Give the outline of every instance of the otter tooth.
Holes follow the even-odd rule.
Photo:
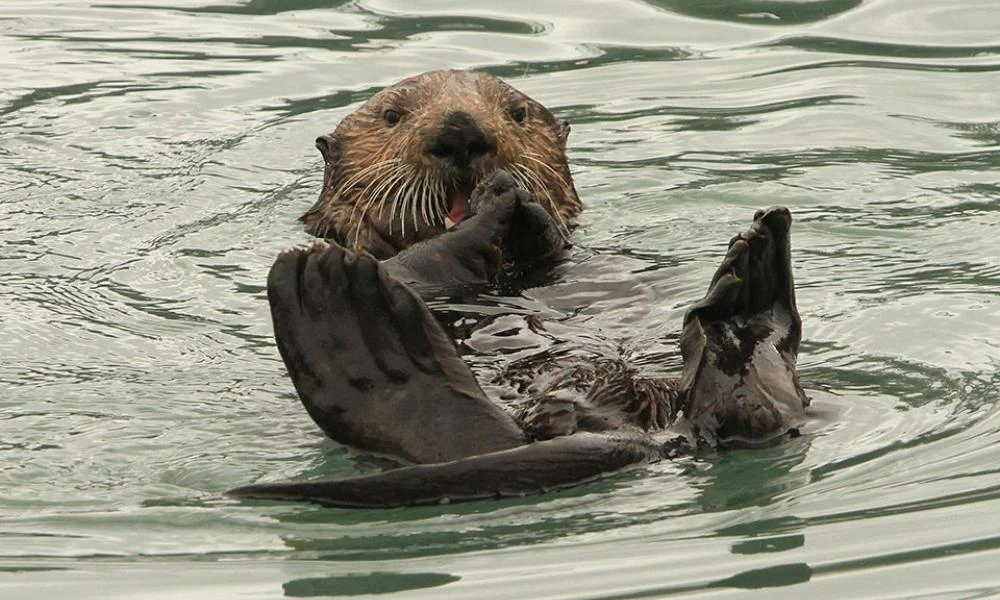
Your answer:
[[[449,230],[453,228],[456,224],[449,216],[445,216],[444,223],[446,230]]]

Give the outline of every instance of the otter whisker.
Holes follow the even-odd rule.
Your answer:
[[[414,186],[410,186],[407,195],[404,206],[409,206],[415,233],[419,232],[419,226],[417,212],[419,199],[418,194],[419,189]]]
[[[405,239],[406,233],[407,210],[412,198],[413,194],[412,188],[408,188],[399,200],[400,208],[400,214],[401,234]]]
[[[401,188],[396,187],[396,184],[401,182],[404,177],[403,169],[398,169],[386,183],[384,187],[379,190],[378,201],[378,218],[383,219],[382,215],[387,212],[389,213],[389,234],[392,235],[392,216],[395,209],[392,199],[393,191],[398,196]]]
[[[404,173],[402,169],[397,169],[391,175],[386,178],[385,184],[377,188],[368,199],[364,210],[363,215],[367,214],[372,205],[377,205],[377,215],[380,220],[386,208],[388,200],[393,188],[404,179]]]
[[[533,190],[537,195],[548,194],[549,190],[545,182],[538,173],[526,165],[520,165],[522,172],[532,185]]]
[[[374,203],[383,198],[386,190],[392,188],[391,187],[399,177],[399,170],[395,169],[394,171],[386,175],[384,179],[369,193],[372,184],[366,187],[359,196],[359,204],[363,204],[364,207],[361,212],[360,218],[363,219],[368,213],[368,211]],[[382,206],[380,204],[379,213],[381,215]]]
[[[444,182],[439,178],[435,178],[433,193],[436,201],[434,205],[435,215],[435,222],[444,225],[449,209],[447,195]]]
[[[433,176],[430,171],[425,171],[424,176],[421,182],[421,215],[428,227],[432,227],[436,225],[433,208],[434,199]]]
[[[520,187],[524,189],[529,191],[533,188],[533,184],[521,173],[519,168],[522,165],[513,165],[514,168],[510,171],[512,176]]]
[[[367,185],[362,191],[351,214],[352,219],[355,212],[359,205],[363,202],[364,206],[358,218],[355,234],[355,241],[360,237],[360,229],[370,209],[374,203],[387,197],[388,193],[396,183],[402,180],[405,175],[405,166],[400,161],[396,160],[392,170],[381,181],[375,180]],[[383,201],[378,209],[380,215],[385,206]],[[368,195],[368,190],[377,183],[375,189]],[[367,201],[363,200],[367,197]]]
[[[392,170],[388,173],[380,180],[375,180],[369,183],[362,191],[359,195],[359,203],[364,201],[364,207],[360,218],[364,218],[372,204],[376,201],[382,198],[384,193],[400,178],[401,166],[395,165]],[[372,191],[372,186],[375,186]],[[356,203],[355,207],[359,206]]]
[[[545,161],[541,159],[538,155],[529,151],[525,151],[521,156],[530,160],[539,165],[553,175],[557,181],[563,180],[563,175],[561,174]]]
[[[522,165],[514,165],[510,172],[520,187],[532,193],[533,197],[538,198],[545,189],[543,184],[535,177],[533,173]]]
[[[391,210],[389,216],[389,230],[391,234],[397,210],[399,208],[401,227],[401,235],[405,237],[405,209],[401,206],[402,200],[406,198],[402,196],[407,187],[403,185],[399,185],[396,190],[391,203]],[[406,172],[402,174],[399,180],[401,184],[405,181],[403,175],[410,175],[412,168]],[[388,198],[388,192],[385,197]]]
[[[533,193],[537,197],[540,193],[548,191],[546,187],[537,174],[524,164],[518,163],[512,165],[511,173],[515,174],[523,180],[525,189]]]
[[[429,200],[435,225],[436,224],[444,225],[444,221],[445,213],[442,209],[443,204],[447,201],[443,184],[435,173],[431,173],[429,181]]]
[[[430,209],[429,171],[424,171],[423,176],[420,181],[419,193],[421,215],[425,223],[429,226],[433,224],[431,220]]]
[[[385,178],[381,179],[377,177],[373,177],[370,181],[358,196],[355,201],[348,219],[348,223],[353,221],[357,210],[363,201],[372,185],[379,184],[384,184],[399,167],[401,159],[395,158],[385,160],[363,169],[358,173],[343,183],[334,193],[335,200],[346,189],[352,188],[370,175],[375,176],[377,172],[387,168],[391,169]],[[362,213],[361,218],[363,218],[367,208]]]
[[[366,192],[380,179],[372,179],[355,199],[347,221],[348,225],[355,222],[355,214],[357,217],[354,235],[354,244],[358,246],[359,242],[361,225],[364,221],[370,203],[370,199],[366,205],[366,199],[371,197]],[[361,208],[361,212],[359,216],[358,213],[359,208]]]
[[[560,181],[564,180],[564,176],[547,162],[543,160],[538,154],[528,151],[526,151],[520,155],[534,162],[550,173],[554,177],[556,181]]]
[[[352,188],[369,176],[374,176],[380,171],[386,168],[395,168],[402,160],[398,158],[391,158],[373,164],[363,168],[357,173],[340,184],[332,193],[335,201],[345,191]]]
[[[562,238],[568,242],[569,230],[558,208],[555,204],[550,191],[543,181],[538,173],[523,164],[517,164],[516,170],[534,185],[525,186],[532,190],[537,201],[541,202],[545,201],[550,207],[549,211],[558,226],[558,230]]]
[[[435,224],[433,220],[432,207],[432,193],[430,183],[430,177],[429,173],[425,173],[425,177],[422,179],[420,199],[421,207],[421,216],[425,224],[429,227],[433,227]]]
[[[406,214],[408,209],[413,225],[415,234],[419,232],[419,223],[417,213],[419,198],[419,176],[415,171],[411,175],[412,179],[411,183],[408,187],[406,195],[403,202],[401,218],[405,228]]]
[[[392,230],[392,219],[393,207],[391,197],[394,189],[396,189],[396,183],[400,181],[403,177],[402,171],[398,170],[386,181],[386,186],[382,188],[378,198],[373,197],[370,202],[378,200],[377,215],[380,220],[384,218],[383,215],[388,211],[388,232],[391,236]]]

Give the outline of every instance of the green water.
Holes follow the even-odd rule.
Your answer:
[[[788,598],[985,598],[1000,595],[1000,4],[993,0],[718,0],[498,2],[280,0],[3,0],[0,17],[0,598],[261,598],[384,595],[436,598],[631,598],[677,596]],[[504,77],[573,123],[569,154],[585,210],[573,239],[579,250],[547,285],[501,301],[499,312],[542,315],[557,334],[593,349],[621,351],[651,373],[677,372],[676,338],[684,308],[702,294],[729,237],[746,226],[757,207],[784,203],[794,212],[793,252],[805,338],[799,371],[815,405],[807,434],[780,447],[673,462],[546,497],[405,510],[345,511],[298,504],[240,503],[220,497],[229,487],[254,481],[348,475],[373,468],[324,438],[299,405],[273,343],[262,281],[277,251],[310,240],[296,221],[321,187],[321,161],[311,143],[374,91],[412,73],[442,67],[482,68]],[[505,348],[487,328],[468,341],[469,360],[485,379],[517,357],[545,350],[548,339]]]

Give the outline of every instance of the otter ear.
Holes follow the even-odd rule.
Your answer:
[[[338,162],[342,153],[342,140],[335,134],[325,134],[316,138],[315,143],[316,147],[318,148],[327,164],[334,164]]]
[[[571,128],[570,124],[567,120],[563,120],[558,122],[558,127],[557,134],[559,142],[563,145],[564,149],[565,148]]]

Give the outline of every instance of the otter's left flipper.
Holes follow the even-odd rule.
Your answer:
[[[285,251],[275,262],[268,277],[268,293],[278,348],[305,408],[320,427],[335,440],[363,450],[388,454],[419,463],[442,462],[524,445],[524,434],[512,418],[485,396],[469,368],[457,354],[452,343],[423,302],[411,290],[389,277],[373,257],[355,254],[335,245],[325,248],[317,244],[310,250]]]
[[[794,371],[801,337],[801,321],[797,310],[791,266],[789,231],[792,217],[785,207],[773,207],[757,213],[750,230],[732,239],[726,257],[713,278],[708,294],[687,313],[681,340],[684,367],[681,379],[681,409],[696,428],[698,437],[711,445],[757,445],[769,442],[801,425],[808,401]]]
[[[509,274],[515,277],[541,267],[551,265],[569,247],[566,228],[561,225],[527,192],[519,193],[518,202],[511,219],[510,225],[502,243],[503,259]]]
[[[337,480],[286,482],[259,484],[236,488],[226,493],[229,497],[288,500],[307,500],[330,506],[384,508],[531,495],[580,484],[629,466],[662,458],[661,448],[647,436],[639,433],[622,432],[615,434],[579,434],[445,463],[405,467],[376,474]]]

